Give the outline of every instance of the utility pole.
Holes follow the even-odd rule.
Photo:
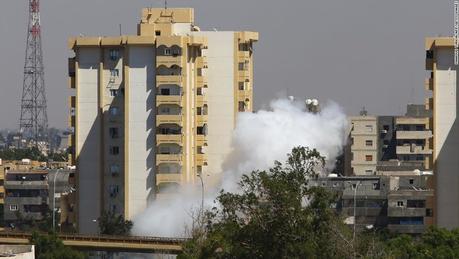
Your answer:
[[[40,4],[39,0],[29,0],[29,18],[24,70],[23,89],[21,101],[20,128],[21,135],[34,141],[38,148],[39,142],[43,142],[47,143],[48,126],[46,92],[45,94],[44,70],[41,35],[40,8]]]

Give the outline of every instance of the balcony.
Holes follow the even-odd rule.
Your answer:
[[[201,57],[197,57],[196,60],[196,64],[198,68],[206,68],[208,67],[207,58],[202,56]]]
[[[182,83],[182,76],[180,75],[157,75],[156,78],[156,82],[157,86],[159,86],[165,84],[170,84],[181,85]]]
[[[70,89],[75,89],[76,87],[76,82],[75,77],[69,77],[68,80],[68,84]]]
[[[433,102],[433,98],[426,98],[425,101],[425,106],[427,107],[424,107],[428,110],[432,110],[432,112],[434,107]]]
[[[76,118],[73,114],[73,116],[69,116],[69,126],[71,127],[75,127],[76,123]]]
[[[182,174],[161,174],[160,171],[157,175],[156,173],[156,183],[158,184],[168,182],[181,182]]]
[[[396,138],[399,139],[428,139],[432,137],[432,132],[427,130],[423,131],[397,131],[396,134]]]
[[[426,228],[425,225],[419,224],[421,225],[408,225],[390,224],[386,227],[388,227],[389,231],[396,233],[416,234],[418,234],[423,233]]]
[[[246,70],[244,70],[240,71],[242,70],[238,71],[238,80],[241,82],[245,82],[246,80],[250,80],[250,71]]]
[[[6,197],[5,199],[8,204],[25,205],[40,205],[44,203],[47,203],[48,201],[47,197]]]
[[[207,98],[203,95],[197,95],[196,98],[196,106],[201,107],[205,104],[207,103]]]
[[[396,207],[389,207],[388,210],[388,216],[391,217],[422,217],[426,216],[426,208],[414,208]]]
[[[238,100],[242,100],[241,101],[248,99],[251,100],[252,98],[251,92],[248,90],[238,90]]]
[[[178,95],[157,95],[156,98],[156,106],[165,105],[174,105],[183,106],[182,100],[182,96]]]
[[[196,142],[198,143],[195,143],[199,146],[203,146],[206,141],[206,139],[205,135],[196,135]]]
[[[70,108],[76,108],[76,96],[70,96],[69,100],[70,104]]]
[[[48,189],[48,181],[6,181],[4,185],[6,189]]]
[[[196,161],[198,165],[204,165],[204,163],[207,163],[207,156],[204,154],[196,154]]]
[[[176,65],[180,67],[182,67],[182,56],[179,56],[170,55],[166,56],[157,56],[156,59],[156,66],[158,67],[163,65],[164,66],[171,67],[172,65]]]
[[[68,76],[71,77],[75,77],[76,65],[76,59],[74,58],[68,58]]]
[[[158,165],[164,163],[181,163],[182,159],[182,154],[157,154],[156,157],[156,165]]]
[[[164,144],[177,144],[181,146],[182,144],[182,135],[169,135],[157,134],[156,137],[156,143],[157,145]]]
[[[425,69],[428,70],[433,70],[433,64],[434,62],[432,58],[426,58],[425,63]]]
[[[197,83],[198,87],[203,87],[203,86],[208,84],[207,78],[203,76],[197,76]]]
[[[238,51],[238,57],[240,61],[244,61],[245,60],[250,59],[250,51]]]
[[[208,122],[208,116],[206,115],[197,115],[197,125],[202,125]]]
[[[428,155],[432,154],[432,150],[427,148],[424,146],[410,145],[406,145],[408,146],[397,146],[396,149],[396,153],[402,155],[418,154],[423,155]]]
[[[425,90],[428,91],[433,91],[433,80],[432,78],[428,78],[426,79],[425,80],[424,84],[425,86]]]
[[[156,125],[158,126],[162,124],[176,124],[180,126],[182,126],[182,115],[156,115]]]

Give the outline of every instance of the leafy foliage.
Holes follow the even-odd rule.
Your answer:
[[[0,158],[1,158],[5,160],[14,160],[29,159],[42,162],[47,161],[47,157],[42,154],[36,147],[31,147],[33,148],[25,149],[8,149],[1,151],[0,152]]]
[[[184,244],[184,249],[178,259],[191,258],[363,258],[408,259],[459,258],[459,229],[450,231],[433,227],[429,228],[423,235],[415,236],[390,234],[382,230],[369,230],[358,233],[354,239],[350,228],[344,224],[342,218],[331,208],[337,198],[321,187],[313,187],[308,184],[309,179],[316,177],[318,171],[324,166],[324,158],[315,150],[299,147],[293,149],[285,165],[278,162],[268,171],[254,171],[242,177],[239,193],[221,192],[217,199],[219,206],[207,212],[196,221],[192,233],[192,238]]]
[[[217,198],[220,207],[208,212],[206,216],[205,238],[195,236],[192,240],[185,245],[184,253],[179,258],[345,258],[350,256],[350,250],[341,248],[348,245],[349,232],[331,207],[334,197],[323,188],[310,187],[308,183],[310,179],[317,176],[317,169],[324,167],[324,158],[317,151],[301,147],[293,148],[285,166],[279,162],[275,162],[274,167],[266,171],[256,171],[244,176],[240,182],[241,193],[229,193],[222,191]],[[335,234],[339,231],[340,235]]]
[[[55,233],[45,234],[41,234],[37,232],[33,232],[30,242],[31,244],[35,245],[35,254],[37,259],[81,259],[85,258],[84,254],[83,254],[68,247],[64,246],[63,242],[61,241]]]
[[[132,221],[126,220],[125,220],[123,216],[119,214],[115,214],[114,212],[104,212],[98,220],[99,224],[99,228],[100,234],[107,235],[117,235],[124,236],[129,235],[133,225]]]

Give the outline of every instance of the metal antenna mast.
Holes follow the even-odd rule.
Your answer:
[[[47,113],[47,106],[45,90],[43,58],[41,36],[40,13],[40,5],[39,0],[29,0],[29,19],[27,35],[27,40],[24,71],[23,88],[21,103],[20,128],[20,132],[23,136],[35,141],[35,146],[41,141],[47,141],[48,122]]]

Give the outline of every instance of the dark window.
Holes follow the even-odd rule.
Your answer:
[[[202,107],[197,107],[197,115],[202,115]]]
[[[114,146],[110,147],[110,154],[113,155],[119,155],[119,150],[120,152],[119,146]]]
[[[373,146],[373,141],[371,140],[366,140],[365,143],[366,146]]]
[[[203,95],[202,88],[200,87],[198,88],[197,89],[197,95]]]
[[[245,89],[244,84],[244,82],[239,82],[239,90],[244,90]]]
[[[112,139],[116,139],[119,138],[119,128],[111,127],[113,128],[109,128],[109,134]]]
[[[433,209],[427,208],[426,211],[426,216],[429,217],[433,217]]]
[[[369,161],[373,161],[373,156],[371,155],[366,155],[365,158],[365,160],[369,162]]]
[[[170,89],[166,88],[162,88],[160,92],[162,96],[163,95],[170,95]]]
[[[425,208],[426,202],[425,204],[425,200],[407,200],[407,207],[410,208]]]
[[[119,51],[116,49],[112,49],[111,51],[110,49],[109,55],[111,60],[115,61],[116,60],[119,58]]]
[[[414,184],[414,179],[409,179],[409,184]]]
[[[245,110],[245,106],[246,106],[244,102],[242,101],[241,100],[238,104],[238,111],[240,112],[244,112]]]
[[[160,30],[156,30],[155,33],[156,36],[160,36],[161,35],[161,31]]]
[[[434,54],[433,50],[427,50],[426,53],[426,59],[433,59],[434,58]]]

